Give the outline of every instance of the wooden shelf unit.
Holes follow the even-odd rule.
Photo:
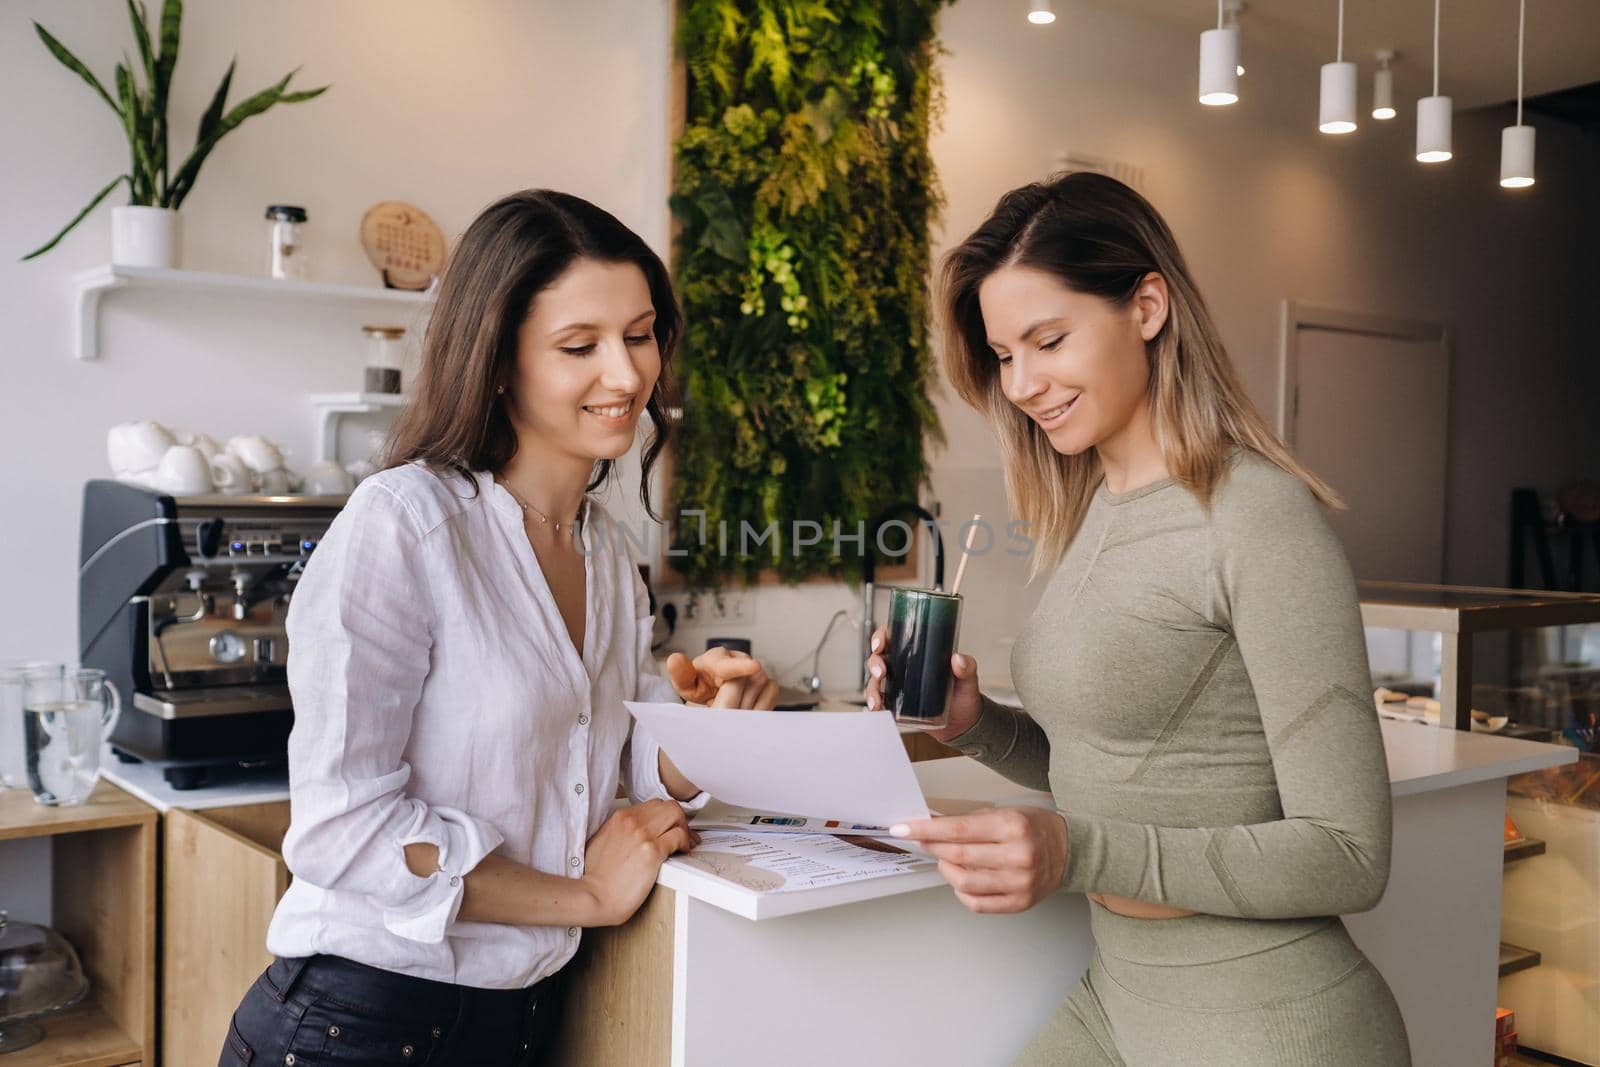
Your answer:
[[[0,790],[0,842],[42,837],[51,841],[52,913],[49,925],[65,936],[78,952],[91,983],[88,997],[68,1011],[38,1020],[46,1035],[40,1043],[4,1057],[5,1067],[122,1067],[135,1064],[155,1066],[156,954],[157,903],[156,888],[158,814],[153,808],[102,780],[83,806],[48,807],[38,804],[27,790]]]

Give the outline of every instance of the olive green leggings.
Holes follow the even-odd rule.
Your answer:
[[[1202,915],[1172,920],[1130,920],[1091,902],[1091,921],[1098,951],[1084,977],[1020,1055],[1017,1064],[1062,1067],[1409,1067],[1411,1061],[1404,1024],[1389,986],[1352,941],[1340,920],[1246,920]]]

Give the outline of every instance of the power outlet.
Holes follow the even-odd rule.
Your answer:
[[[748,594],[724,593],[719,597],[715,596],[707,598],[707,618],[716,622],[733,622],[744,624],[753,623],[755,613],[754,598]]]

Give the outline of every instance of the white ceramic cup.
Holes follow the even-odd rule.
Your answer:
[[[344,468],[355,484],[359,485],[364,480],[377,472],[377,467],[369,460],[357,460],[346,464]]]
[[[277,447],[259,434],[232,437],[227,444],[227,450],[240,458],[248,468],[257,475],[280,469],[284,464],[283,455]]]
[[[355,482],[351,474],[331,460],[322,460],[312,465],[306,472],[304,478],[304,492],[309,495],[330,496],[340,496],[349,494],[354,487]]]
[[[158,422],[146,420],[121,423],[111,428],[107,440],[108,459],[114,473],[119,477],[129,474],[154,470],[159,466],[167,451],[177,443],[171,433]]]
[[[226,495],[244,495],[254,491],[254,482],[250,471],[238,457],[230,453],[222,452],[211,458],[209,464],[212,481],[216,491]]]
[[[283,495],[289,493],[291,484],[291,473],[282,467],[274,469],[256,472],[255,477],[258,492],[265,495]]]
[[[192,446],[199,450],[209,460],[214,458],[223,450],[210,435],[204,433],[178,432],[175,440],[179,444]]]
[[[159,488],[173,495],[191,496],[209,493],[214,489],[209,463],[204,455],[195,447],[186,445],[175,445],[167,450],[156,470],[156,480]]]

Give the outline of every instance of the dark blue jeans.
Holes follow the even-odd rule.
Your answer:
[[[555,975],[527,989],[501,990],[480,989],[406,976],[326,955],[274,961],[250,988],[233,1015],[218,1067],[317,1067],[340,1065],[416,1067],[460,1064],[487,1067],[530,1067],[544,1062],[555,1027]]]

